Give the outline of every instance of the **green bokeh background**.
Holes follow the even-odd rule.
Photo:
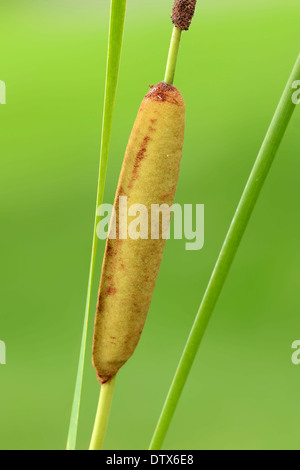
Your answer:
[[[83,318],[90,251],[99,154],[109,12],[109,0],[5,0],[0,5],[0,28],[1,34],[0,77],[7,85],[7,104],[0,107],[1,131],[0,212],[1,234],[1,270],[0,337],[7,345],[7,365],[0,366],[0,449],[62,449],[65,445],[74,387]],[[146,328],[135,355],[120,372],[105,447],[109,449],[142,449],[147,447],[171,380],[222,242],[249,173],[283,89],[300,49],[299,21],[300,9],[299,0],[200,0],[191,32],[184,34],[176,78],[187,104],[187,129],[182,168],[176,201],[180,203],[205,203],[205,248],[200,252],[184,251],[184,241],[168,241]],[[299,138],[300,110],[296,110],[200,349],[165,443],[167,449],[299,449],[299,406],[300,368],[291,363],[291,343],[300,337],[300,299]],[[171,29],[169,16],[172,0],[129,0],[105,197],[106,202],[112,202],[126,143],[139,105],[149,85],[160,81],[163,77]],[[80,449],[88,446],[98,397],[99,387],[90,361],[91,339],[90,333],[78,442]],[[91,318],[92,325],[104,243],[100,247]]]

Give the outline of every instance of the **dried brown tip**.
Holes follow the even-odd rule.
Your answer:
[[[107,376],[109,377],[107,377],[98,375],[98,381],[103,385],[109,381],[112,377]]]
[[[151,86],[151,90],[148,93],[145,98],[163,103],[166,102],[180,106],[180,105],[184,105],[184,101],[182,96],[178,89],[171,85],[164,82],[161,82],[154,86]]]
[[[172,12],[171,18],[174,25],[182,30],[188,30],[191,24],[195,11],[197,0],[175,0]]]

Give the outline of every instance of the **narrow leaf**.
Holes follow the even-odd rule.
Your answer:
[[[150,446],[150,450],[159,450],[163,443],[182,392],[212,313],[219,297],[249,221],[272,164],[297,104],[293,97],[295,92],[294,83],[300,79],[300,56],[299,56],[284,91],[248,181],[226,237],[194,323],[168,394]]]
[[[125,19],[126,5],[126,0],[111,0],[111,7],[107,62],[105,94],[100,157],[99,179],[98,184],[96,210],[98,206],[102,204],[103,200],[108,158],[111,136],[113,117],[118,77]],[[83,329],[76,383],[67,444],[67,449],[71,450],[75,450],[78,430],[78,424],[83,378],[85,359],[89,317],[93,279],[97,248],[97,240],[96,229],[98,220],[96,211],[95,219],[90,267]]]

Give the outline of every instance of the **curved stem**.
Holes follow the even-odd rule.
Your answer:
[[[173,84],[174,80],[175,73],[177,61],[180,42],[182,30],[174,26],[171,41],[168,58],[166,71],[164,81],[168,84]]]
[[[107,382],[101,386],[99,401],[96,416],[92,437],[89,450],[101,450],[102,448],[108,423],[111,407],[115,385],[116,380],[116,376],[115,376]]]
[[[230,227],[216,264],[187,342],[163,409],[150,446],[150,450],[159,450],[163,443],[179,400],[210,318],[220,294],[237,251],[250,218],[273,161],[284,135],[297,103],[293,98],[295,82],[300,79],[300,56],[299,56],[285,89],[250,176]]]

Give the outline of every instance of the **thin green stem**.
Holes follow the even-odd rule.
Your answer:
[[[171,39],[171,41],[166,70],[164,81],[169,84],[173,84],[174,80],[177,61],[180,42],[182,30],[174,26]]]
[[[108,423],[111,407],[115,385],[116,379],[115,375],[111,380],[101,386],[99,401],[96,416],[92,437],[89,450],[101,450],[102,448]]]
[[[299,56],[285,89],[250,176],[230,227],[198,312],[170,389],[150,446],[150,450],[159,450],[163,443],[179,400],[210,318],[220,294],[250,218],[275,156],[279,147],[296,106],[296,102],[292,98],[294,92],[293,83],[300,78],[300,56]]]
[[[76,446],[80,405],[83,379],[89,318],[93,280],[98,242],[96,231],[98,221],[97,210],[98,206],[102,204],[103,200],[108,158],[111,137],[112,125],[119,70],[126,9],[126,0],[111,0],[111,7],[108,50],[107,57],[106,79],[102,131],[98,184],[92,248],[86,302],[81,344],[79,361],[73,402],[68,436],[67,449],[74,450]]]

